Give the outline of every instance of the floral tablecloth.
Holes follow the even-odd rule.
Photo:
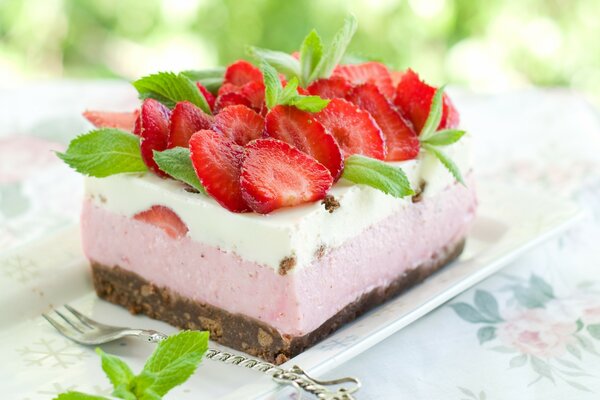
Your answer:
[[[499,273],[328,374],[333,377],[350,375],[360,377],[364,384],[359,399],[451,399],[464,400],[523,399],[600,399],[600,114],[578,94],[564,90],[531,90],[493,95],[476,95],[458,90],[452,91],[466,127],[477,139],[475,159],[478,180],[494,180],[514,186],[535,186],[553,196],[567,196],[577,201],[586,213],[584,220],[564,235],[531,251]],[[0,95],[0,252],[26,244],[76,223],[81,195],[81,179],[61,163],[50,150],[61,150],[72,136],[86,129],[86,124],[78,115],[84,108],[126,109],[135,104],[135,94],[126,84],[119,82],[82,82],[62,81],[3,91]],[[0,276],[18,281],[27,274],[27,265],[0,265]]]

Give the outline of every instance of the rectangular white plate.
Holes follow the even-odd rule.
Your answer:
[[[39,315],[50,308],[68,303],[97,319],[110,324],[151,328],[168,333],[176,331],[166,324],[141,316],[133,316],[123,309],[98,299],[93,292],[87,263],[80,250],[78,227],[74,227],[29,246],[1,255],[0,267],[0,386],[6,399],[50,399],[56,394],[69,389],[109,396],[111,388],[101,369],[99,360],[92,349],[80,346],[63,339]],[[526,250],[564,230],[580,216],[578,208],[570,202],[545,195],[512,188],[481,185],[478,189],[480,204],[477,219],[460,259],[403,295],[375,309],[288,362],[284,366],[299,365],[312,375],[318,376],[364,351],[495,272]],[[249,399],[269,396],[278,397],[275,391],[281,388],[257,372],[206,360],[190,380],[170,393],[167,398],[188,399]],[[104,346],[105,351],[121,356],[137,371],[151,352],[153,345],[128,339]]]

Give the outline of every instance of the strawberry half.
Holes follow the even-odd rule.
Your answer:
[[[256,81],[262,82],[263,79],[261,71],[256,67],[247,61],[243,60],[240,60],[229,65],[226,70],[224,76],[224,83],[229,83],[234,85],[240,87],[249,82]]]
[[[215,101],[216,99],[214,95],[199,82],[196,83],[196,84],[199,90],[202,94],[206,100],[208,104],[211,111],[214,111]]]
[[[271,139],[259,139],[250,143],[246,146],[240,181],[243,197],[254,211],[265,214],[282,207],[293,206],[323,199],[333,183],[333,179],[327,168],[310,156],[282,141]]]
[[[225,108],[215,116],[213,128],[214,130],[223,134],[240,146],[244,146],[251,141],[262,137],[265,123],[263,118],[253,110],[243,105],[234,105]]]
[[[419,140],[415,132],[410,123],[408,123],[378,89],[375,85],[367,83],[355,87],[349,94],[347,99],[358,106],[362,109],[370,113],[382,131],[387,149],[386,161],[400,161],[413,159],[417,157],[419,153],[420,145]]]
[[[109,112],[88,110],[83,113],[84,117],[97,128],[115,128],[133,132],[136,121],[139,115],[139,109],[132,112]]]
[[[245,84],[239,90],[239,94],[248,99],[250,103],[252,108],[257,111],[260,111],[264,105],[265,87],[262,81],[253,81]]]
[[[336,140],[342,151],[345,158],[353,154],[360,154],[369,157],[384,160],[386,155],[385,144],[381,130],[369,113],[359,108],[355,105],[343,99],[332,99],[324,109],[314,115],[317,120],[321,123]]]
[[[157,174],[161,176],[167,176],[164,172],[160,170],[153,157],[153,150],[162,151],[166,149],[168,145],[169,135],[169,128],[170,110],[158,101],[153,99],[145,99],[142,105],[140,116],[140,124],[139,124],[141,140],[140,146],[142,159],[149,168]]]
[[[364,83],[371,83],[377,86],[378,88],[385,97],[392,100],[394,96],[394,89],[388,68],[384,64],[377,62],[367,62],[361,64],[341,65],[337,66],[334,71],[332,76],[339,76],[348,80],[351,84],[356,85]]]
[[[209,130],[202,130],[195,133],[191,138],[189,142],[192,163],[198,177],[206,191],[221,205],[232,212],[241,212],[250,210],[242,197],[240,186],[240,171],[244,152],[243,148],[222,134]]]
[[[177,146],[182,147],[188,147],[189,140],[193,133],[203,129],[210,129],[213,122],[213,118],[205,113],[200,108],[189,102],[186,101],[177,103],[171,114],[170,121],[170,126],[168,148],[172,148]]]
[[[432,101],[436,88],[429,85],[422,81],[416,73],[409,68],[402,76],[400,81],[396,89],[396,96],[394,100],[395,104],[401,111],[413,124],[415,130],[419,133],[423,127],[430,111]],[[443,100],[442,117],[438,129],[455,128],[459,125],[459,115],[453,104],[448,96],[444,93]]]
[[[352,85],[343,77],[338,76],[325,79],[318,79],[308,86],[307,90],[312,95],[317,95],[323,98],[329,99],[338,98],[345,98],[348,92],[352,89]]]
[[[235,91],[231,91],[217,97],[215,104],[215,110],[217,113],[229,106],[236,105],[244,105],[248,107],[253,107],[249,99],[239,93]]]
[[[312,156],[329,170],[334,180],[338,180],[343,168],[343,160],[340,148],[332,135],[327,132],[323,125],[313,118],[312,114],[298,109],[292,106],[276,105],[267,115],[265,121],[265,130],[268,136],[288,143],[294,146],[300,150]]]
[[[167,207],[159,205],[155,205],[144,211],[138,213],[133,216],[134,219],[140,221],[151,224],[161,229],[169,236],[174,239],[178,239],[184,237],[188,231],[188,227],[174,211]]]

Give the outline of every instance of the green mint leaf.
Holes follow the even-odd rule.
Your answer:
[[[311,74],[309,80],[306,84],[319,78],[328,78],[342,58],[357,28],[357,22],[354,16],[350,15],[345,20],[344,24],[340,31],[337,32],[331,44],[328,48]]]
[[[103,128],[79,136],[71,141],[65,153],[57,153],[57,156],[72,168],[85,175],[97,177],[104,177],[119,173],[134,172],[145,172],[147,168],[141,157],[139,142],[139,137],[127,132],[110,128]]]
[[[202,193],[206,193],[204,188],[200,182],[192,164],[190,156],[190,152],[188,148],[178,147],[159,152],[154,150],[154,159],[161,170],[177,180],[184,182]]]
[[[152,98],[159,101],[168,107],[173,108],[177,102],[188,101],[202,109],[206,114],[211,114],[211,111],[206,100],[203,95],[192,80],[183,73],[176,74],[171,72],[160,72],[155,74],[149,75],[134,81],[133,85],[138,92],[141,99]]]
[[[134,374],[126,363],[117,357],[106,353],[99,348],[96,348],[96,353],[101,356],[102,364],[102,368],[112,384],[115,388],[121,385],[129,385],[133,378]]]
[[[269,109],[273,108],[278,103],[282,89],[282,85],[278,73],[275,68],[268,63],[263,61],[260,66],[261,71],[262,71],[265,88],[265,103]]]
[[[283,52],[254,47],[251,46],[246,49],[248,54],[259,62],[265,62],[271,65],[280,72],[283,73],[289,80],[293,77],[300,77],[300,62],[295,58],[289,54]]]
[[[454,143],[458,141],[466,132],[462,130],[450,129],[445,129],[436,132],[426,140],[421,138],[421,142],[429,144],[436,146],[446,146]]]
[[[122,384],[114,389],[111,395],[120,399],[127,400],[138,400],[137,396],[133,393],[128,385]]]
[[[142,398],[141,394],[147,392],[153,395],[162,396],[174,387],[184,382],[192,375],[207,349],[208,343],[208,332],[192,331],[183,331],[174,335],[159,343],[156,349],[145,365],[142,372],[136,380],[136,394]],[[154,397],[146,397],[150,400]]]
[[[464,185],[465,185],[462,175],[456,164],[443,152],[439,149],[432,145],[423,142],[422,146],[424,149],[436,157],[446,168],[455,178],[457,181]]]
[[[328,99],[324,99],[318,96],[305,96],[299,95],[289,100],[287,104],[292,105],[301,110],[313,113],[319,112],[329,104],[330,100]]]
[[[189,70],[183,71],[180,73],[193,81],[199,82],[208,90],[213,94],[217,94],[218,90],[222,84],[224,78],[225,68],[221,67],[216,67],[218,68],[213,68],[201,70]]]
[[[358,155],[352,155],[346,159],[342,177],[357,184],[364,184],[370,186],[395,197],[402,198],[414,194],[407,177],[402,169],[390,165],[382,161]]]
[[[82,393],[80,392],[71,391],[64,393],[60,394],[52,400],[109,400],[105,397],[104,397]]]
[[[300,48],[300,64],[301,78],[304,85],[307,84],[312,73],[322,58],[323,52],[323,47],[322,40],[314,28],[305,38]]]
[[[286,85],[281,92],[278,99],[277,104],[288,104],[290,101],[298,96],[297,87],[298,89],[299,83],[298,78],[294,77],[289,80]]]
[[[419,135],[422,141],[428,140],[436,132],[441,120],[443,108],[443,101],[444,85],[436,90],[432,100],[429,113],[424,125]]]

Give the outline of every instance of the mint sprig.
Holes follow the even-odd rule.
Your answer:
[[[207,349],[208,343],[208,332],[192,331],[182,331],[159,343],[157,347],[145,364],[140,374],[134,375],[124,361],[97,348],[96,352],[102,357],[102,367],[114,387],[112,396],[126,400],[158,400],[172,389],[183,383],[193,374]],[[103,397],[93,396],[78,392],[69,392],[58,395],[54,400],[107,400]]]
[[[85,133],[72,140],[64,153],[57,153],[57,156],[72,168],[85,175],[96,177],[104,177],[119,173],[144,172],[147,168],[141,157],[139,141],[139,137],[127,132],[118,129],[104,128]]]
[[[154,159],[160,169],[175,179],[184,182],[202,193],[206,193],[204,188],[200,182],[198,177],[193,167],[190,156],[190,151],[188,148],[177,147],[159,152],[154,150]]]
[[[300,62],[290,54],[284,52],[271,50],[250,46],[247,49],[247,54],[262,64],[264,62],[272,66],[282,73],[289,79],[293,77],[298,77],[301,75],[300,68]]]
[[[330,77],[333,71],[344,55],[351,40],[357,29],[357,23],[356,19],[352,14],[346,17],[343,27],[336,33],[332,42],[319,61],[319,62],[310,75],[309,80],[310,82],[320,78],[326,78]]]
[[[191,80],[201,83],[207,90],[214,94],[217,94],[218,90],[222,84],[224,79],[225,68],[221,67],[216,67],[218,68],[213,68],[201,70],[190,70],[182,71],[181,74],[185,76]]]
[[[290,105],[307,112],[317,112],[326,107],[330,100],[316,96],[306,96],[298,94],[297,90],[299,83],[298,78],[294,77],[283,88],[277,70],[268,63],[263,61],[260,66],[263,75],[263,79],[265,87],[265,103],[270,110],[278,104],[285,105]]]
[[[177,102],[188,101],[202,109],[206,114],[211,114],[210,108],[206,100],[194,82],[184,73],[161,72],[143,77],[133,82],[133,86],[137,89],[140,99],[152,98],[159,101],[169,108],[173,108]]]
[[[454,177],[461,184],[465,185],[462,175],[459,169],[455,163],[440,149],[432,145],[423,142],[422,147],[431,154],[435,156]]]
[[[414,192],[406,175],[402,169],[397,167],[392,166],[382,161],[375,159],[359,155],[353,155],[346,158],[342,178],[358,184],[362,184],[370,186],[394,197],[401,198],[413,195]]]
[[[301,74],[300,79],[304,86],[308,85],[310,77],[315,69],[318,65],[323,55],[323,44],[321,39],[317,32],[313,29],[305,38],[300,48],[300,70]]]

